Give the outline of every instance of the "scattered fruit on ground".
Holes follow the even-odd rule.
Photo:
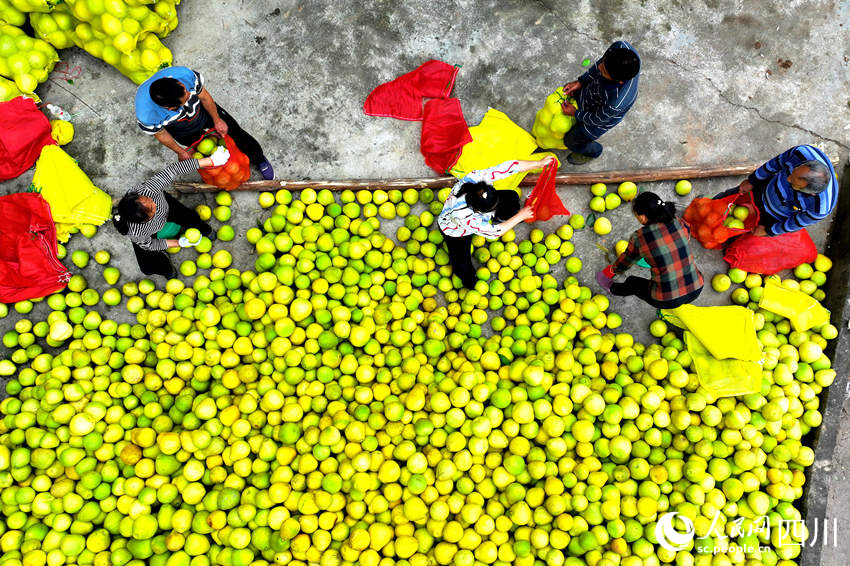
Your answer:
[[[618,186],[617,193],[623,201],[628,202],[632,201],[637,195],[637,187],[634,182],[627,181],[622,183]]]
[[[676,182],[674,189],[677,195],[683,196],[687,195],[691,192],[692,188],[692,183],[688,180],[680,180]]]

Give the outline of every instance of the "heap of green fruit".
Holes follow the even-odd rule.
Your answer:
[[[819,394],[836,376],[822,350],[837,333],[833,326],[793,333],[787,320],[759,309],[750,296],[765,357],[761,392],[741,397],[717,399],[701,388],[682,340],[658,320],[650,328],[660,342],[646,345],[615,331],[623,320],[573,274],[560,282],[548,272],[565,257],[569,272],[579,273],[570,224],[516,243],[513,231],[497,241],[474,240],[479,280],[473,290],[459,290],[434,221],[447,191],[304,191],[297,199],[287,190],[259,195],[270,214],[244,236],[255,246],[254,271],[233,269],[230,252],[218,249],[203,274],[158,286],[148,279],[98,293],[76,274],[65,292],[45,299],[52,312],[37,323],[23,317],[1,339],[11,355],[0,363],[0,375],[12,375],[0,408],[0,564],[156,566],[322,564],[622,566],[731,564],[793,566],[801,546],[780,543],[778,528],[734,538],[766,515],[773,524],[802,517],[796,506],[815,454],[802,440],[820,424]],[[732,546],[732,550],[701,554],[691,545],[677,553],[658,546],[654,528],[661,514],[674,511],[692,520],[701,546]],[[119,324],[105,314],[117,295],[136,322]],[[381,232],[380,218],[404,217],[394,239]],[[216,217],[229,218],[230,194],[216,196]],[[743,552],[738,544],[770,547],[774,552]]]
[[[567,97],[562,93],[564,88],[560,87],[547,96],[545,104],[536,114],[532,132],[536,139],[538,146],[545,149],[566,149],[563,140],[565,133],[569,131],[575,123],[575,118],[564,113],[561,106],[563,102],[568,102],[577,108],[577,104],[572,97]]]

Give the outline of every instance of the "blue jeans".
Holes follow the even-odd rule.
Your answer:
[[[564,145],[573,152],[579,154],[592,158],[596,158],[600,156],[603,150],[603,146],[592,138],[587,135],[582,128],[576,125],[564,135]]]

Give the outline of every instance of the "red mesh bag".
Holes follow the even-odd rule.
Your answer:
[[[224,165],[199,169],[199,174],[204,182],[225,190],[230,190],[234,189],[250,178],[250,162],[246,154],[240,150],[230,136],[224,135],[225,148],[230,152],[230,157]],[[199,143],[208,137],[212,137],[217,140],[221,138],[215,134],[211,134],[212,130],[210,130],[191,146],[195,151]]]
[[[538,220],[547,220],[556,215],[570,215],[569,211],[563,204],[556,192],[556,188],[555,178],[557,170],[556,164],[554,163],[546,166],[537,181],[534,188],[528,197],[525,204],[533,209],[535,217],[526,221],[531,222]]]
[[[719,249],[728,239],[751,232],[758,224],[759,212],[755,205],[751,192],[741,194],[737,193],[719,199],[697,198],[688,206],[683,216],[695,238],[707,249]],[[731,216],[733,208],[737,206],[742,206],[748,208],[748,216],[743,222],[743,229],[726,226],[723,222]]]
[[[48,120],[44,114],[38,110],[35,103],[31,98],[17,97],[9,101],[0,103],[0,181],[15,178],[31,167],[37,160],[44,146],[56,144],[51,135],[51,128]]]
[[[803,263],[813,262],[816,258],[818,251],[807,230],[801,230],[770,237],[762,237],[749,234],[740,237],[728,247],[724,255],[724,259],[731,267],[738,268],[751,273],[774,274],[785,269],[792,269]]]
[[[4,220],[3,230],[0,230],[0,302],[9,303],[45,296],[64,288],[72,275],[58,259],[58,251],[55,227],[48,203],[38,193],[16,193],[0,197],[0,215]]]

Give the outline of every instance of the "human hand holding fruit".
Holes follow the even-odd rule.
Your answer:
[[[575,116],[576,112],[576,108],[572,104],[570,101],[566,100],[561,103],[561,108],[564,114],[570,116]]]
[[[228,161],[230,156],[230,152],[223,146],[219,146],[210,156],[209,158],[212,162],[212,166],[217,166],[224,165]]]
[[[200,243],[201,239],[194,241],[189,240],[186,236],[181,236],[177,242],[180,248],[191,247],[195,247]]]
[[[744,179],[739,186],[739,193],[745,193],[749,192],[754,188],[748,179]]]

